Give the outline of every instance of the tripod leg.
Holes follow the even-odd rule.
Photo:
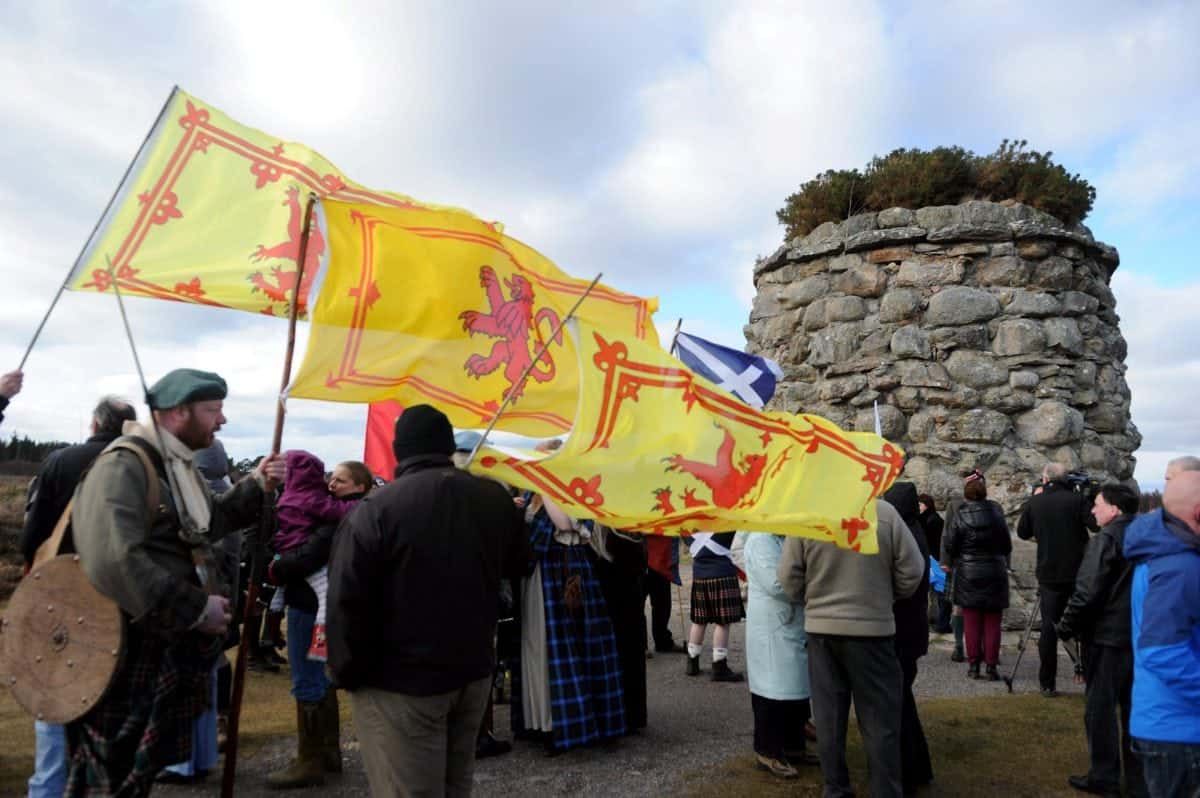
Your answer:
[[[1035,624],[1040,614],[1040,604],[1041,598],[1039,593],[1033,608],[1030,612],[1026,627],[1018,644],[1018,656],[1014,664],[1011,672],[1009,676],[1004,678],[1008,690],[1012,693],[1012,686],[1022,658],[1033,630]]]

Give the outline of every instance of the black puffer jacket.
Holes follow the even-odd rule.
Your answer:
[[[1079,637],[1096,644],[1117,647],[1128,647],[1131,643],[1131,604],[1130,595],[1133,567],[1123,556],[1124,532],[1135,516],[1122,514],[1107,525],[1089,542],[1077,575],[1074,591],[1060,621],[1059,628],[1064,639]]]
[[[949,520],[943,543],[949,565],[954,570],[953,603],[964,608],[992,611],[1002,610],[1009,606],[1009,583],[1007,571],[1007,561],[1012,549],[1011,538],[1001,507],[993,501],[966,501],[957,506]]]

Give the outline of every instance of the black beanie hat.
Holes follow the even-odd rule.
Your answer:
[[[448,456],[455,452],[453,429],[448,419],[442,412],[429,405],[422,404],[406,408],[396,420],[394,433],[393,450],[398,462],[417,455],[442,454]]]

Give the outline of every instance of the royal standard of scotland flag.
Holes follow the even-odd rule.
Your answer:
[[[736,350],[681,332],[676,337],[676,354],[687,367],[731,393],[754,408],[761,410],[774,394],[777,380],[783,377],[781,367],[772,360]]]

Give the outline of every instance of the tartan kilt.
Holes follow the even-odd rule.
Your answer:
[[[694,580],[691,590],[691,621],[697,624],[709,624],[728,625],[742,620],[745,616],[738,580],[734,575],[715,578]]]
[[[182,639],[171,642],[146,632],[140,624],[126,623],[126,654],[103,700],[89,712],[66,727],[69,757],[66,796],[148,796],[158,773],[167,766],[191,758],[193,720],[207,708],[209,696],[208,678],[223,639],[187,632]]]

